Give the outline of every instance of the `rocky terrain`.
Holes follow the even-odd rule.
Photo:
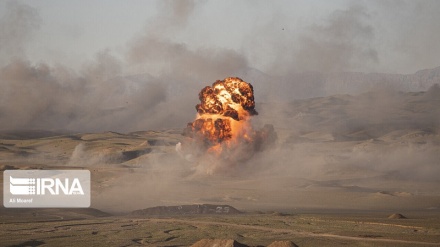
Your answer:
[[[440,207],[439,181],[440,140],[439,123],[440,95],[438,87],[431,87],[428,91],[407,93],[391,91],[377,91],[356,95],[338,95],[279,103],[256,104],[260,114],[251,121],[257,127],[269,123],[273,125],[278,137],[273,145],[253,155],[251,159],[228,166],[222,173],[206,174],[204,167],[215,160],[185,159],[176,150],[176,144],[184,142],[183,129],[175,129],[121,133],[112,132],[90,133],[79,133],[48,131],[1,131],[0,136],[0,166],[1,170],[20,169],[87,169],[91,171],[92,185],[92,204],[90,209],[2,209],[0,237],[6,245],[58,245],[66,241],[86,240],[98,247],[110,243],[120,245],[189,246],[203,239],[232,239],[248,246],[266,246],[275,241],[291,241],[299,246],[340,245],[360,246],[373,243],[378,246],[390,246],[439,245],[438,218]],[[218,207],[229,208],[229,212],[245,212],[245,214],[204,214],[204,212],[216,212]],[[20,230],[20,235],[10,234]]]

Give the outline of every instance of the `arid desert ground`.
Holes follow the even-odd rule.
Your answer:
[[[184,157],[176,151],[176,144],[186,142],[181,129],[149,130],[127,133],[106,132],[98,133],[69,133],[45,131],[5,131],[0,134],[0,164],[2,170],[23,169],[87,169],[91,171],[91,209],[17,209],[1,208],[0,246],[58,246],[67,243],[78,246],[85,242],[95,246],[141,246],[188,246],[202,239],[232,239],[250,246],[266,246],[276,240],[289,240],[300,246],[438,246],[440,242],[440,169],[439,88],[433,87],[428,92],[406,93],[382,91],[355,95],[339,95],[273,104],[256,104],[261,114],[251,120],[256,129],[265,124],[272,124],[277,134],[277,141],[263,150],[251,154],[251,158],[230,163],[217,163],[215,159],[202,159]],[[159,206],[202,205],[227,205],[240,210],[242,214],[131,214],[135,210]],[[212,164],[226,167],[220,172],[209,172]],[[401,213],[406,219],[388,216]]]

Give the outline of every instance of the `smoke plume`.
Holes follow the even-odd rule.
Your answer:
[[[225,202],[246,208],[259,207],[327,206],[337,208],[368,208],[379,205],[402,205],[402,197],[419,202],[421,191],[435,198],[422,205],[438,207],[439,113],[438,98],[440,77],[439,68],[414,73],[419,69],[437,66],[439,50],[439,1],[380,1],[343,6],[298,27],[288,24],[290,14],[280,10],[274,13],[269,24],[256,20],[253,27],[241,26],[242,15],[230,17],[226,11],[217,23],[236,21],[230,28],[236,32],[249,32],[241,39],[215,26],[209,28],[213,37],[240,43],[236,48],[186,43],[177,38],[196,20],[209,2],[187,1],[161,1],[156,16],[148,20],[145,28],[129,40],[121,55],[105,47],[76,71],[68,65],[31,61],[26,47],[42,24],[37,9],[10,0],[0,20],[0,130],[44,129],[88,132],[154,130],[176,128],[179,135],[171,137],[173,143],[155,147],[151,138],[169,138],[170,131],[163,132],[165,137],[153,132],[149,137],[128,135],[137,140],[150,138],[151,144],[115,143],[118,149],[100,150],[92,142],[74,135],[70,158],[65,164],[101,169],[117,164],[116,185],[96,194],[95,206],[123,210],[165,204]],[[215,80],[233,76],[253,83],[259,115],[251,117],[250,124],[259,127],[270,123],[256,133],[252,145],[239,145],[225,151],[221,157],[202,155],[207,150],[196,145],[174,145],[183,139],[180,131],[197,116],[194,110],[199,90]],[[233,166],[231,177],[220,173],[202,177],[198,170],[229,169]],[[175,150],[188,148],[194,155],[181,158]],[[11,158],[20,147],[2,145]],[[401,75],[374,73],[383,71],[405,73]],[[274,129],[278,135],[277,143],[273,139]],[[100,181],[104,187],[112,181]],[[135,150],[125,149],[132,144]],[[222,159],[229,162],[216,163]]]
[[[15,58],[25,56],[25,44],[32,38],[32,34],[39,28],[41,21],[37,10],[27,5],[14,1],[8,1],[5,5],[5,14],[0,17],[0,65],[2,66],[9,62],[11,58]]]
[[[251,35],[243,44],[244,49],[233,49],[208,45],[202,46],[177,41],[176,36],[188,28],[209,3],[201,1],[160,1],[157,15],[148,20],[143,30],[129,41],[120,57],[113,51],[105,48],[96,54],[93,61],[85,61],[82,69],[76,71],[66,65],[30,61],[27,57],[27,44],[39,30],[41,19],[36,9],[10,0],[5,5],[7,9],[0,18],[1,33],[0,37],[1,119],[0,129],[37,129],[85,131],[133,131],[141,129],[170,128],[180,128],[191,120],[189,113],[196,102],[193,96],[208,82],[232,76],[237,76],[250,81],[258,88],[255,93],[263,103],[276,99],[283,101],[342,93],[358,94],[386,84],[404,91],[425,90],[438,81],[436,75],[399,76],[384,74],[364,74],[345,72],[355,70],[371,71],[385,64],[393,64],[392,70],[408,70],[414,61],[422,61],[425,65],[435,62],[435,46],[437,42],[435,12],[439,7],[437,1],[426,1],[422,3],[403,2],[397,5],[382,1],[369,4],[356,3],[334,10],[330,14],[298,28],[294,33],[285,35],[271,30],[285,20],[287,16],[279,15],[280,19],[263,28],[249,28]],[[375,20],[382,20],[390,13],[399,20],[408,18],[403,13],[416,13],[417,18],[410,21],[405,25],[397,25],[392,32],[386,32],[387,41],[378,46],[378,37],[384,32]],[[257,64],[262,64],[259,70],[251,67]],[[254,37],[262,38],[263,42],[255,42]],[[267,53],[273,54],[274,59],[268,59]],[[227,38],[229,33],[218,33]],[[434,50],[426,52],[426,46]]]
[[[95,55],[95,60],[84,64],[83,69],[78,72],[61,65],[53,66],[43,63],[33,63],[26,59],[24,48],[25,40],[29,39],[34,28],[38,27],[38,14],[36,9],[10,1],[7,6],[10,10],[1,20],[2,31],[0,51],[5,54],[9,51],[17,57],[0,69],[0,82],[2,87],[0,115],[1,119],[0,129],[6,130],[17,129],[32,129],[86,131],[132,131],[144,129],[171,128],[180,128],[193,117],[186,115],[185,110],[191,109],[194,101],[191,96],[203,81],[214,77],[225,77],[247,67],[247,60],[233,50],[208,48],[192,50],[184,44],[176,43],[163,34],[163,30],[169,31],[183,27],[195,8],[195,2],[189,1],[163,2],[154,25],[145,29],[145,33],[138,36],[128,45],[126,60],[121,60],[112,55],[111,50],[104,50]],[[141,71],[142,75],[122,76],[127,71]]]
[[[329,16],[328,23],[322,24],[316,24],[310,27],[304,34],[299,41],[298,46],[298,50],[294,52],[295,64],[295,69],[299,71],[315,71],[324,72],[347,71],[355,70],[359,67],[365,67],[369,62],[378,63],[378,55],[376,50],[371,43],[374,37],[374,28],[365,21],[370,17],[362,6],[351,6],[345,10],[336,10]]]

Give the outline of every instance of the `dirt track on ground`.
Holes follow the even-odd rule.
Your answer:
[[[161,222],[174,223],[182,223],[191,225],[195,227],[202,225],[213,225],[220,226],[233,227],[243,229],[249,229],[258,230],[276,233],[285,233],[310,237],[329,238],[339,239],[344,240],[361,241],[374,242],[393,243],[406,244],[412,244],[426,246],[439,246],[440,243],[435,243],[416,241],[400,240],[396,239],[378,238],[357,237],[340,235],[325,233],[317,233],[304,231],[300,231],[291,229],[283,229],[267,227],[262,226],[244,225],[228,223],[223,222],[205,221],[199,221],[176,219],[149,219],[148,221],[157,223]]]

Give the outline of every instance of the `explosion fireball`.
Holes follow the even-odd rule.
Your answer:
[[[187,125],[182,135],[189,137],[182,143],[176,144],[176,151],[183,157],[188,160],[193,160],[196,158],[197,169],[211,173],[228,170],[231,167],[248,160],[257,152],[274,143],[277,137],[272,125],[265,125],[260,131],[254,131],[250,122],[250,117],[258,114],[255,108],[254,93],[253,86],[239,78],[235,77],[229,77],[223,80],[218,80],[211,85],[203,88],[199,94],[200,103],[196,105],[197,115],[195,120]]]
[[[249,123],[249,117],[258,114],[255,109],[254,93],[252,85],[236,77],[230,77],[223,80],[218,80],[210,86],[203,88],[199,94],[199,98],[202,103],[196,105],[197,117],[195,121],[188,124],[185,135],[202,141],[208,148],[208,152],[213,152],[217,154],[221,153],[224,145],[229,146],[233,143],[243,140],[251,141],[251,139],[254,134]]]

